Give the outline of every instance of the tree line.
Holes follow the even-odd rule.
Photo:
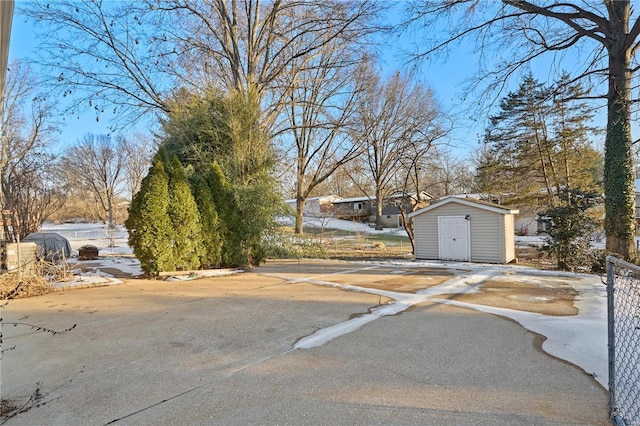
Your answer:
[[[381,76],[375,57],[374,35],[393,29],[381,23],[385,4],[369,0],[335,2],[210,0],[202,2],[149,0],[133,3],[72,2],[36,3],[21,8],[21,13],[47,30],[36,63],[57,70],[47,78],[48,97],[63,96],[71,100],[67,114],[90,108],[98,118],[108,108],[125,124],[135,122],[142,114],[156,114],[162,129],[154,140],[166,151],[168,164],[162,163],[166,173],[172,170],[175,155],[188,177],[207,175],[201,170],[216,164],[238,194],[258,196],[252,172],[261,168],[261,181],[273,186],[274,194],[277,180],[291,182],[297,202],[296,230],[302,233],[302,214],[306,199],[333,184],[354,186],[375,196],[378,208],[388,193],[415,193],[436,179],[444,192],[451,190],[449,173],[457,167],[449,167],[446,152],[438,143],[445,142],[453,121],[443,114],[430,89],[409,73],[398,72],[388,77]],[[476,156],[478,174],[471,189],[494,192],[500,183],[531,184],[520,192],[525,199],[539,186],[545,189],[549,208],[559,203],[561,189],[597,183],[599,158],[585,139],[590,131],[571,122],[571,101],[596,98],[578,76],[564,76],[543,90],[523,87],[505,97]],[[512,31],[493,32],[502,23],[513,24],[514,31],[522,31],[535,50],[514,50],[525,55],[478,76],[510,75],[546,51],[560,51],[585,38],[604,45],[582,76],[596,75],[605,53],[624,61],[623,52],[633,52],[637,21],[630,32],[625,29],[630,23],[628,2],[605,2],[605,7],[586,10],[571,3],[551,3],[543,8],[522,0],[474,10],[475,1],[407,2],[405,25],[421,28],[437,25],[438,19],[460,19],[460,26],[417,53],[417,59],[439,52],[466,35],[481,34],[480,41],[510,46]],[[618,107],[630,104],[628,91],[611,91],[604,171],[607,247],[627,257],[633,254],[629,236],[634,233],[627,206],[632,205],[631,141],[628,135],[629,115]],[[615,88],[633,76],[612,75]],[[554,124],[541,124],[539,114],[552,114]],[[525,129],[532,138],[508,131],[515,126]],[[258,201],[251,208],[264,212],[272,210]],[[486,87],[493,88],[502,80],[495,78]],[[526,116],[528,106],[542,109]],[[540,84],[524,78],[523,86]],[[589,161],[575,160],[584,154]],[[235,108],[233,116],[223,112]],[[577,169],[590,163],[588,170]]]

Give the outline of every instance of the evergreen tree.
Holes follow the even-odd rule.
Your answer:
[[[184,89],[180,89],[174,94],[174,98],[171,103],[171,111],[168,115],[168,118],[161,121],[163,132],[163,140],[162,145],[170,156],[176,155],[183,165],[208,165],[220,157],[224,152],[229,143],[225,141],[224,130],[226,126],[224,113],[225,109],[225,98],[218,92],[209,92],[203,96],[199,94],[190,93]]]
[[[193,166],[196,175],[202,175],[209,187],[218,216],[219,231],[222,238],[221,259],[224,266],[236,266],[261,263],[265,257],[263,243],[264,237],[274,229],[276,214],[285,207],[272,174],[275,161],[270,138],[261,125],[261,111],[257,96],[249,92],[231,92],[224,98],[215,93],[209,93],[203,98],[181,92],[177,100],[179,107],[173,108],[168,120],[163,125],[165,147],[170,155],[177,155],[183,164]]]
[[[478,158],[477,177],[482,191],[486,191],[510,194],[512,203],[518,205],[540,204],[552,207],[559,203],[558,194],[570,187],[580,187],[591,190],[598,190],[602,177],[602,155],[592,148],[589,138],[595,131],[588,124],[593,116],[593,109],[579,99],[588,93],[578,84],[573,84],[566,75],[551,87],[545,87],[530,75],[525,77],[517,91],[509,93],[501,102],[499,113],[492,117],[484,139],[485,146]]]
[[[203,251],[201,257],[201,263],[204,268],[215,267],[221,265],[222,240],[220,219],[209,187],[205,179],[202,175],[194,175],[191,184],[193,194],[197,205],[201,220]]]
[[[230,266],[232,267],[246,265],[250,262],[244,250],[243,220],[247,220],[247,218],[242,216],[237,204],[237,199],[232,186],[218,163],[214,162],[207,177],[207,182],[211,191],[211,194],[217,208],[220,221],[220,230],[222,238],[222,248],[221,257],[223,266]]]
[[[169,196],[168,181],[163,162],[156,156],[147,176],[143,179],[140,189],[133,199],[125,225],[129,234],[129,244],[133,249],[135,255],[140,260],[141,266],[145,273],[156,276],[162,271],[174,270],[172,245],[173,239],[173,228],[168,214]]]
[[[592,122],[594,114],[593,108],[585,103],[575,100],[587,97],[590,93],[579,84],[572,82],[571,77],[565,72],[555,84],[552,91],[553,100],[552,121],[553,140],[557,150],[557,162],[562,185],[566,188],[581,188],[581,191],[602,191],[604,159],[602,154],[593,148],[589,140],[590,136],[598,133],[598,129],[588,124]]]
[[[173,226],[173,259],[177,270],[186,270],[199,268],[203,253],[202,232],[199,212],[181,163],[175,155],[169,170],[169,193],[168,214]]]
[[[504,188],[502,192],[516,193],[520,199],[538,195],[544,187],[548,205],[554,205],[554,191],[557,175],[551,156],[554,147],[548,133],[548,122],[550,114],[549,91],[530,75],[525,77],[517,91],[508,93],[500,104],[500,112],[491,118],[491,124],[486,134],[485,143],[490,146],[489,150],[498,163],[498,169],[504,177],[503,185],[518,185],[515,191]]]
[[[266,257],[264,237],[273,232],[276,226],[275,218],[285,210],[281,194],[276,190],[277,184],[271,174],[275,161],[270,139],[261,125],[261,111],[257,95],[251,91],[232,93],[225,102],[225,136],[230,145],[225,150],[228,154],[223,157],[225,174],[231,184],[234,203],[239,218],[243,218],[232,229],[239,234],[244,260],[252,265],[259,265]]]

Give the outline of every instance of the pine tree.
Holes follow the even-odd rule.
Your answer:
[[[553,208],[558,202],[558,194],[570,187],[580,187],[591,190],[597,189],[602,176],[602,157],[591,145],[589,138],[595,130],[588,125],[594,110],[585,103],[577,100],[589,93],[579,85],[572,84],[566,75],[553,85],[546,87],[530,75],[525,77],[517,91],[509,93],[501,102],[499,113],[492,117],[484,139],[485,149],[480,154],[477,171],[479,183],[493,191],[510,194],[512,203],[520,205],[531,205],[537,198],[542,205]]]
[[[173,235],[173,228],[168,214],[169,198],[168,181],[163,162],[156,156],[147,176],[143,179],[140,189],[133,199],[125,225],[129,233],[129,244],[133,249],[135,255],[140,260],[141,266],[145,273],[156,276],[161,272],[175,269],[172,247]]]
[[[498,161],[499,169],[506,178],[504,184],[510,185],[515,183],[519,186],[516,191],[503,191],[506,192],[516,192],[520,198],[530,198],[539,194],[541,189],[545,190],[548,205],[554,205],[554,188],[557,181],[557,174],[550,154],[554,149],[548,130],[548,124],[550,113],[549,90],[529,75],[524,78],[517,91],[509,93],[500,103],[500,112],[491,118],[491,125],[487,131],[485,141],[490,147],[490,151]]]
[[[173,258],[177,270],[187,270],[199,268],[201,258],[203,254],[202,233],[198,209],[183,169],[182,165],[175,155],[169,170],[169,194],[168,213],[173,229]]]
[[[603,155],[592,147],[589,139],[591,135],[597,134],[598,130],[590,125],[594,115],[593,107],[583,102],[576,101],[588,96],[589,92],[578,83],[574,83],[568,74],[564,73],[555,84],[552,91],[553,99],[552,122],[554,143],[557,148],[557,154],[556,158],[562,186],[566,188],[581,188],[581,191],[602,191],[602,187],[604,160]]]

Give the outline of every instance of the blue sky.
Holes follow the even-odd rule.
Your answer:
[[[417,78],[433,89],[443,109],[448,112],[455,115],[455,128],[451,138],[452,151],[455,156],[464,157],[471,155],[486,125],[486,114],[471,118],[465,109],[473,99],[466,99],[467,95],[463,92],[465,80],[473,76],[477,69],[477,58],[473,44],[467,44],[448,54],[445,60],[436,58],[433,62],[422,64],[417,73]],[[96,134],[109,134],[109,123],[108,116],[101,116],[100,121],[96,121],[95,115],[89,113],[74,117],[66,117],[62,124],[59,142],[61,146],[72,144],[88,132]],[[37,45],[34,26],[16,13],[13,21],[9,59],[25,59],[34,54]],[[409,48],[414,43],[420,41],[419,36],[406,36],[398,38],[381,48],[382,67],[387,73],[397,69],[406,70],[412,65],[407,63],[407,57],[402,54],[403,48]],[[546,78],[544,62],[533,67],[534,74],[542,81]],[[601,115],[597,120],[599,124],[604,124],[604,119]],[[512,88],[519,83],[517,79],[512,82]],[[138,130],[143,130],[143,126],[138,126]],[[391,19],[398,18],[392,15]]]
[[[34,27],[16,12],[13,19],[10,43],[9,56],[9,65],[14,60],[25,60],[34,53],[37,46]],[[108,128],[108,123],[105,119],[100,122],[96,122],[95,116],[88,115],[81,115],[79,119],[72,117],[66,117],[61,127],[62,132],[58,138],[61,145],[66,145],[74,143],[86,133],[103,134],[109,133]]]

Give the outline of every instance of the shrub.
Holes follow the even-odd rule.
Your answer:
[[[202,232],[202,241],[203,249],[201,255],[201,265],[206,268],[219,266],[221,262],[222,241],[220,220],[218,214],[210,189],[205,180],[201,175],[194,175],[191,186],[193,194],[200,216]]]
[[[129,244],[133,249],[135,255],[140,261],[142,268],[147,274],[157,276],[160,272],[174,269],[172,244],[173,240],[173,228],[168,214],[169,198],[168,181],[163,163],[157,156],[147,176],[143,179],[139,192],[134,196],[125,225],[129,233]]]
[[[602,201],[598,194],[591,192],[582,192],[578,190],[566,190],[560,197],[562,201],[561,205],[551,208],[540,214],[547,225],[547,236],[541,249],[548,252],[556,258],[558,269],[573,270],[580,266],[585,264],[590,247],[592,236],[597,228],[595,220],[588,214],[587,210]]]
[[[202,238],[202,230],[200,220],[200,215],[182,166],[177,157],[174,157],[170,168],[168,189],[169,193],[168,213],[173,229],[173,260],[177,270],[185,270],[200,268],[203,249]]]

